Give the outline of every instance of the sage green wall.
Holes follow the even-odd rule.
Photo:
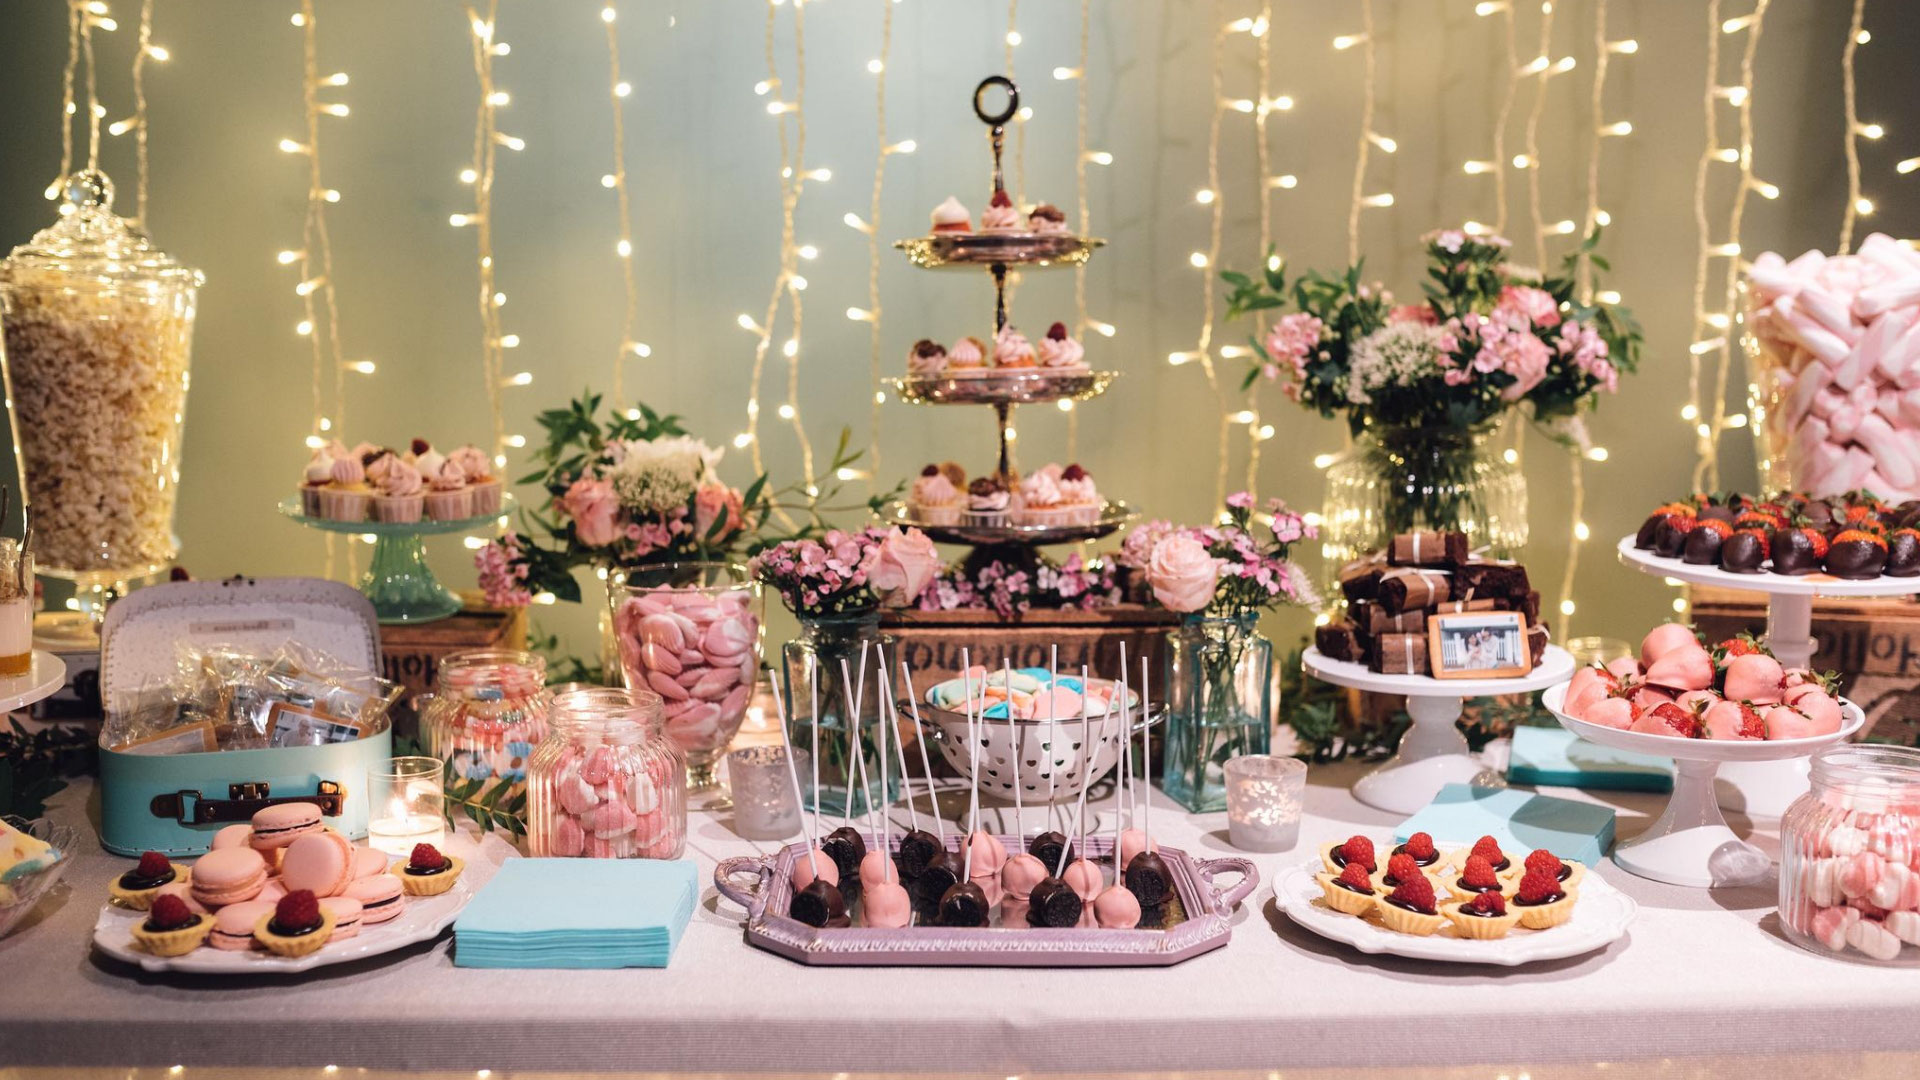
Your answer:
[[[288,25],[291,2],[161,0],[156,33],[174,59],[151,70],[154,236],[205,272],[179,519],[183,560],[197,575],[317,573],[324,544],[274,516],[304,457],[310,367],[290,277],[271,256],[299,243],[305,162],[275,150],[279,137],[300,134],[300,33]],[[330,213],[348,353],[378,361],[379,375],[350,381],[347,438],[399,443],[418,433],[444,443],[484,439],[488,423],[476,349],[472,233],[446,226],[470,194],[455,178],[470,152],[474,91],[465,18],[446,0],[322,0],[320,69],[350,71],[351,119],[324,121],[326,181],[345,196]],[[1109,397],[1082,409],[1079,456],[1109,490],[1159,515],[1195,520],[1211,512],[1215,401],[1198,366],[1169,367],[1167,353],[1194,347],[1206,283],[1187,258],[1206,247],[1210,212],[1192,197],[1206,183],[1212,30],[1258,4],[1125,1],[1093,4],[1090,144],[1115,158],[1090,172],[1095,229],[1113,242],[1088,273],[1089,311],[1120,326],[1089,355],[1128,374]],[[751,86],[765,76],[760,0],[621,0],[620,41],[634,96],[626,103],[642,337],[654,357],[628,365],[628,385],[719,443],[742,429],[753,342],[734,317],[764,311],[778,251],[775,126]],[[1687,486],[1693,439],[1682,423],[1695,243],[1691,193],[1702,137],[1704,0],[1612,0],[1610,37],[1637,37],[1641,51],[1613,62],[1605,115],[1634,123],[1633,137],[1607,140],[1599,174],[1617,286],[1647,325],[1647,366],[1593,422],[1613,460],[1589,471],[1590,543],[1579,582],[1577,630],[1634,636],[1665,614],[1672,592],[1614,565],[1607,548],[1654,499]],[[505,0],[498,35],[514,46],[497,75],[514,99],[500,123],[530,146],[502,157],[496,190],[497,266],[507,327],[526,341],[509,362],[536,374],[532,388],[508,391],[510,431],[584,386],[606,387],[622,310],[612,195],[598,184],[609,163],[609,105],[599,4],[581,0]],[[1368,264],[1406,296],[1418,289],[1416,236],[1440,224],[1496,217],[1491,178],[1464,175],[1461,161],[1492,156],[1492,120],[1505,80],[1496,20],[1475,18],[1470,0],[1379,0],[1379,130],[1399,140],[1396,156],[1375,155],[1365,190],[1394,192],[1396,205],[1363,216]],[[821,252],[809,265],[800,408],[815,445],[829,445],[842,424],[869,438],[867,329],[840,314],[867,301],[867,245],[840,218],[866,212],[875,146],[873,78],[883,0],[820,0],[807,6],[807,165],[834,169],[802,199],[797,233]],[[1840,0],[1776,0],[1768,13],[1755,100],[1757,171],[1784,195],[1750,204],[1747,250],[1834,245],[1844,190],[1838,66],[1849,6]],[[891,139],[918,139],[919,153],[890,159],[882,236],[907,235],[948,192],[979,208],[986,145],[966,103],[975,80],[1000,68],[1005,4],[911,0],[895,5],[888,108]],[[1276,2],[1272,86],[1299,104],[1271,121],[1273,171],[1298,175],[1298,188],[1272,194],[1276,240],[1297,267],[1341,262],[1360,99],[1360,55],[1328,47],[1358,25],[1357,4]],[[56,170],[65,6],[50,0],[0,1],[0,246],[21,242],[52,217],[39,193]],[[1075,85],[1048,74],[1077,60],[1079,4],[1033,0],[1019,6],[1019,72],[1035,114],[1026,131],[1025,189],[1034,197],[1072,204]],[[1867,225],[1911,233],[1914,179],[1895,176],[1892,162],[1920,151],[1906,114],[1918,20],[1901,5],[1870,5],[1874,42],[1860,53],[1862,117],[1887,123],[1888,138],[1865,146],[1867,189],[1882,209]],[[1551,52],[1580,62],[1553,84],[1539,130],[1545,219],[1581,216],[1594,0],[1560,0]],[[885,365],[891,372],[913,338],[983,334],[991,311],[987,279],[914,273],[890,250],[883,255]],[[984,414],[888,405],[880,413],[884,479],[897,479],[931,458],[987,463],[990,431]],[[1260,401],[1277,432],[1262,454],[1260,488],[1314,508],[1321,489],[1311,458],[1341,445],[1336,424],[1299,413],[1269,390]],[[1550,594],[1564,560],[1568,526],[1565,458],[1537,436],[1526,445],[1535,538],[1526,558]],[[1252,118],[1230,112],[1223,119],[1224,264],[1247,266],[1258,258]],[[1015,316],[1031,332],[1072,313],[1072,277],[1037,273],[1020,289]],[[115,3],[122,30],[100,38],[109,118],[131,111],[125,74],[137,4]],[[785,386],[777,356],[766,384],[765,453],[778,480],[796,476],[794,438],[771,413]],[[1023,459],[1033,464],[1065,455],[1066,417],[1036,409],[1020,423]],[[1226,95],[1255,96],[1253,41],[1227,38]],[[1512,173],[1508,214],[1519,260],[1532,262],[1525,174]],[[1725,482],[1750,484],[1751,451],[1738,431],[1723,439]],[[449,581],[471,581],[463,548],[439,540],[433,557]],[[110,140],[106,166],[127,190],[133,175],[125,140]],[[791,83],[791,7],[781,7],[775,51]],[[1519,153],[1532,85],[1520,94],[1506,146]],[[724,470],[744,483],[747,455],[733,450]],[[1245,474],[1246,440],[1234,440],[1234,482]],[[1727,82],[1745,36],[1727,35]],[[1734,170],[1714,165],[1716,206]]]

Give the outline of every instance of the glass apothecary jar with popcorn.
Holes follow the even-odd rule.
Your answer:
[[[81,590],[104,588],[165,569],[178,552],[173,526],[196,297],[205,277],[156,247],[136,224],[112,213],[114,185],[99,171],[83,170],[66,179],[59,220],[0,261],[0,306],[16,436],[26,480],[40,573],[74,580]]]

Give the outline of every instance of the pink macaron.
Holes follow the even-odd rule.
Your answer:
[[[404,889],[399,879],[392,875],[383,873],[377,876],[357,879],[349,885],[344,895],[360,902],[362,906],[362,923],[368,925],[383,922],[398,917],[404,909]]]
[[[319,902],[322,911],[332,915],[334,919],[334,929],[329,941],[337,941],[356,936],[360,930],[363,919],[363,905],[357,900],[343,896],[322,897]]]
[[[300,836],[285,848],[282,858],[281,876],[289,892],[307,890],[319,897],[340,896],[353,879],[354,859],[352,845],[339,833],[327,830]]]
[[[323,827],[320,809],[314,803],[295,802],[267,806],[253,815],[251,826],[252,846],[258,849],[284,848],[290,845],[296,838],[321,831]]]
[[[160,887],[155,894],[155,899],[163,895],[174,895],[181,899],[187,906],[190,911],[199,914],[209,914],[209,909],[193,897],[191,882],[176,880]]]
[[[251,845],[252,837],[252,827],[248,824],[235,824],[226,826],[216,832],[210,846],[210,850],[220,850],[228,848],[246,847]]]
[[[265,858],[251,848],[226,848],[203,855],[192,867],[191,890],[194,899],[209,908],[215,908],[255,898],[262,890],[268,877]]]
[[[289,891],[282,879],[277,876],[270,876],[263,887],[259,895],[253,899],[276,903],[281,898],[285,896]]]
[[[254,929],[261,917],[272,913],[275,909],[274,903],[257,899],[233,904],[221,909],[215,917],[214,926],[208,938],[208,944],[217,949],[232,951],[246,951],[255,947]]]
[[[355,848],[353,859],[353,875],[356,879],[365,877],[385,875],[391,862],[385,853],[372,848]]]

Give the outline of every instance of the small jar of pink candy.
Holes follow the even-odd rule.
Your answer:
[[[1811,789],[1789,808],[1782,822],[1782,856],[1779,880],[1779,916],[1787,935],[1805,948],[1862,962],[1896,965],[1920,965],[1920,750],[1886,745],[1844,744],[1828,748],[1812,758]]]
[[[468,780],[524,780],[528,757],[546,735],[549,697],[545,687],[545,661],[533,653],[504,649],[468,651],[447,655],[438,664],[436,689],[421,708],[420,725],[432,755],[453,763],[455,776]]]
[[[619,688],[595,688],[567,692],[555,698],[548,737],[534,752],[528,774],[528,841],[530,853],[537,857],[640,858],[675,859],[684,852],[687,821],[685,757],[663,731],[663,699],[650,691]]]
[[[744,566],[712,562],[663,564],[608,580],[613,630],[626,686],[655,692],[664,700],[665,732],[685,753],[689,786],[697,790],[716,786],[716,762],[742,725],[757,674],[759,634],[758,587]]]

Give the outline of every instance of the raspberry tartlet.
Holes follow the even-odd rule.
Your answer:
[[[278,901],[273,912],[262,916],[254,928],[254,937],[261,947],[280,956],[294,958],[310,954],[320,949],[331,938],[335,925],[333,916],[321,907],[319,901],[311,891],[300,890],[289,893]]]
[[[1564,887],[1551,872],[1530,869],[1522,876],[1512,899],[1512,905],[1519,913],[1521,925],[1529,929],[1542,930],[1563,924],[1570,919],[1576,895]]]
[[[153,899],[148,910],[148,917],[133,928],[132,937],[139,948],[155,956],[172,957],[184,955],[199,947],[213,930],[213,919],[206,914],[193,911],[178,895],[162,895]]]
[[[162,852],[148,851],[141,855],[138,865],[113,880],[109,885],[111,898],[122,906],[137,910],[148,910],[162,887],[177,881],[184,882],[189,880],[189,867],[172,863]]]
[[[1509,895],[1525,874],[1537,870],[1550,874],[1558,881],[1563,889],[1569,892],[1577,892],[1585,873],[1585,867],[1579,863],[1562,860],[1545,849],[1537,849],[1527,855],[1521,864],[1511,869],[1504,876],[1509,882]]]
[[[1376,902],[1375,909],[1384,925],[1390,930],[1417,936],[1430,936],[1446,922],[1439,910],[1432,881],[1423,874],[1402,884]]]
[[[1416,832],[1410,836],[1406,842],[1397,846],[1392,850],[1391,855],[1407,854],[1422,868],[1432,867],[1443,861],[1431,835],[1425,832]]]
[[[437,896],[450,890],[464,869],[464,862],[457,857],[442,853],[431,844],[416,844],[408,861],[394,865],[390,872],[398,878],[409,896]]]
[[[1373,843],[1368,837],[1355,835],[1342,842],[1329,843],[1321,848],[1321,857],[1328,874],[1335,875],[1341,873],[1350,861],[1358,861],[1370,874],[1379,868]]]
[[[1470,899],[1442,905],[1441,914],[1451,923],[1459,936],[1475,940],[1494,940],[1505,936],[1521,919],[1521,913],[1511,909],[1500,892],[1483,892]]]
[[[1363,917],[1375,906],[1378,893],[1364,865],[1356,861],[1349,863],[1338,875],[1323,873],[1315,876],[1322,888],[1329,907],[1346,914]]]
[[[1505,893],[1510,890],[1510,883],[1494,870],[1492,865],[1483,855],[1469,854],[1459,872],[1446,878],[1446,886],[1456,899],[1465,901],[1487,892]]]
[[[1389,856],[1386,867],[1376,875],[1376,883],[1379,888],[1390,891],[1406,881],[1419,876],[1428,876],[1426,871],[1421,868],[1414,857],[1404,852],[1397,852]]]

